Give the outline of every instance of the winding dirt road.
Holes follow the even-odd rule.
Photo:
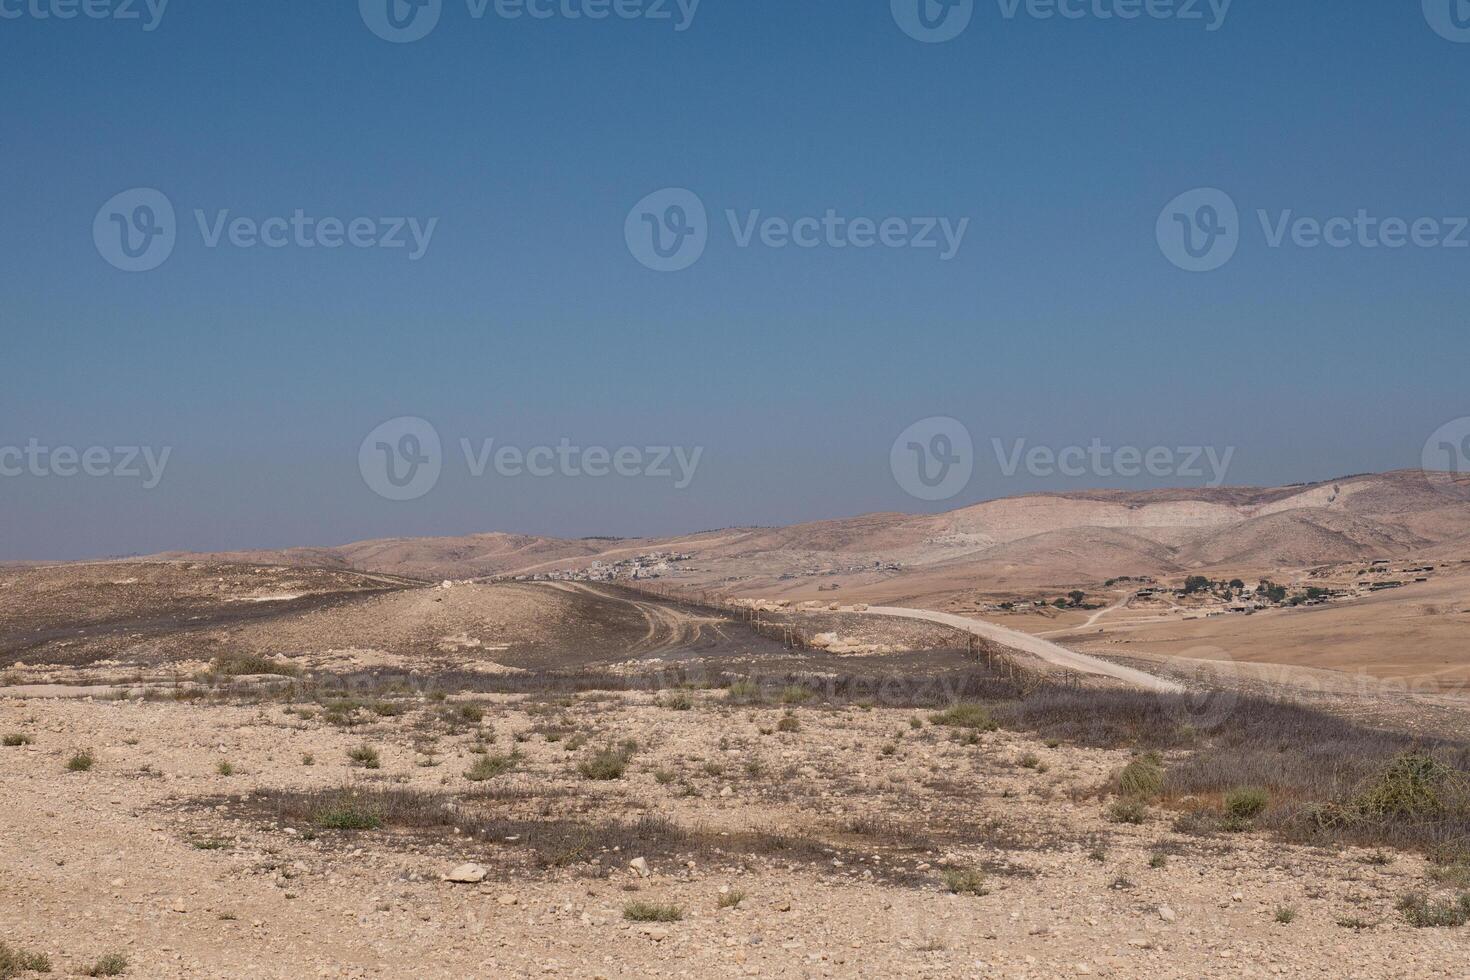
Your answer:
[[[1080,672],[1111,677],[1144,689],[1162,693],[1183,693],[1185,689],[1180,685],[1157,677],[1144,671],[1110,663],[1100,659],[1068,650],[1046,639],[981,620],[945,613],[913,608],[875,606],[867,609],[865,614],[923,620],[956,628],[1034,656],[1053,665]]]
[[[600,600],[626,603],[638,611],[646,621],[647,633],[628,650],[633,653],[645,654],[686,647],[705,639],[706,626],[722,640],[729,640],[721,628],[722,619],[692,613],[669,604],[635,599],[611,590],[604,590],[582,582],[560,581],[545,584],[558,590],[590,596]]]

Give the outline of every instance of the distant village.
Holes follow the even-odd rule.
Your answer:
[[[677,564],[693,560],[693,555],[682,553],[651,552],[612,562],[595,560],[586,568],[544,572],[516,576],[511,580],[540,582],[545,581],[610,582],[633,580],[658,579],[673,572]]]
[[[1214,580],[1204,576],[1189,576],[1181,587],[1161,584],[1151,577],[1122,577],[1106,580],[1106,588],[1133,583],[1139,585],[1126,602],[1130,608],[1160,607],[1210,617],[1231,614],[1249,615],[1265,609],[1319,606],[1335,602],[1351,601],[1380,592],[1429,581],[1436,571],[1448,565],[1396,565],[1386,558],[1361,566],[1326,568],[1313,573],[1323,584],[1287,587],[1265,578],[1252,585],[1240,579]],[[993,611],[1010,612],[1038,608],[1097,610],[1106,605],[1078,589],[1058,598],[1003,601],[988,607]]]

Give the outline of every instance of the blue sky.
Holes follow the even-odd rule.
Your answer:
[[[1465,414],[1470,248],[1270,248],[1255,212],[1444,219],[1470,214],[1464,176],[1470,157],[1470,46],[1437,35],[1417,3],[1350,0],[1329,5],[1236,0],[1217,31],[1184,19],[1006,18],[1001,0],[977,0],[968,29],[947,43],[920,43],[899,29],[888,0],[702,0],[686,31],[665,20],[472,17],[466,0],[446,0],[437,27],[419,42],[396,44],[374,35],[354,2],[170,3],[151,32],[140,21],[37,18],[50,0],[0,0],[0,66],[7,94],[0,124],[5,385],[0,386],[0,446],[170,447],[157,487],[124,476],[0,475],[0,559],[334,543],[370,537],[508,530],[562,535],[667,533],[890,510],[935,510],[1029,490],[1203,483],[1189,476],[1131,478],[1000,472],[991,444],[1234,447],[1229,484],[1275,484],[1417,465],[1430,432]],[[662,479],[472,475],[458,446],[472,444],[703,447],[697,476],[683,490]],[[968,218],[962,248],[947,262],[930,249],[739,247],[724,215],[819,216],[831,209],[848,218]],[[428,249],[208,247],[193,213],[228,216],[438,219]],[[377,424],[400,415],[426,418],[444,441],[443,477],[421,498],[392,502],[373,492],[359,467],[359,444]],[[1200,186],[1223,189],[1241,210],[1239,251],[1222,269],[1190,274],[1169,263],[1154,232],[1166,202]],[[689,269],[664,274],[641,266],[624,242],[624,219],[644,195],[670,187],[691,189],[709,210],[708,248]],[[913,498],[890,469],[890,446],[904,427],[932,415],[960,419],[977,446],[973,479],[943,502]],[[158,269],[124,273],[99,255],[92,224],[106,201],[134,187],[161,190],[177,211],[177,245]]]

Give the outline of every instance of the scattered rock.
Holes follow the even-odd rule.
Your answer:
[[[483,866],[473,863],[464,863],[454,868],[446,875],[444,880],[453,883],[460,883],[473,884],[481,882],[486,878],[488,872]]]

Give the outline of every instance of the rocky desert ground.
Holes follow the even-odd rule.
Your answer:
[[[1462,976],[1470,902],[1470,716],[1454,691],[1369,685],[1343,671],[1184,660],[1092,643],[1093,656],[1064,666],[958,627],[881,615],[848,598],[754,600],[661,582],[424,580],[401,572],[208,557],[0,569],[0,859],[4,860],[0,976],[275,977],[527,976],[1022,977]],[[1085,613],[1066,609],[1047,631],[1038,612],[1010,619],[1034,634],[1074,630]],[[1143,670],[1182,694],[1141,689],[1120,666]]]

